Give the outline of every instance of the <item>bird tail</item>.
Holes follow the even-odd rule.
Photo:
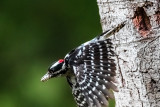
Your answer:
[[[99,40],[108,38],[109,37],[112,35],[113,35],[118,32],[119,32],[119,30],[123,28],[125,25],[127,21],[126,20],[124,21],[123,22],[119,24],[115,27],[111,29],[107,30],[97,37]]]

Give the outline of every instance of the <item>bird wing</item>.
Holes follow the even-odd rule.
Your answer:
[[[74,51],[69,60],[69,64],[70,64],[72,68],[71,69],[73,70],[77,80],[76,80],[78,85],[76,87],[78,91],[78,93],[77,95],[77,91],[73,90],[74,91],[73,93],[76,98],[75,98],[79,103],[78,105],[84,105],[82,104],[80,103],[85,103],[86,101],[89,107],[91,106],[100,107],[103,105],[107,106],[108,104],[108,98],[113,98],[113,95],[111,91],[110,93],[110,89],[115,90],[113,91],[118,91],[116,86],[114,84],[115,81],[114,76],[116,75],[115,71],[116,69],[116,65],[114,60],[113,57],[115,57],[115,54],[113,50],[112,43],[110,39],[106,39],[104,40],[93,42],[88,42],[83,44]],[[84,101],[79,101],[82,100]]]

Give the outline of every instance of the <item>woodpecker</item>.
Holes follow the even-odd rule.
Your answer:
[[[60,77],[66,77],[67,81],[72,89],[72,93],[76,102],[78,106],[79,107],[107,107],[108,105],[108,99],[114,97],[111,91],[111,90],[115,91],[119,91],[114,83],[116,82],[114,76],[115,78],[116,73],[115,72],[116,68],[116,64],[114,58],[116,55],[113,49],[113,45],[112,41],[108,37],[114,34],[124,27],[126,21],[125,21],[120,24],[112,29],[106,31],[100,35],[74,49],[65,56],[64,59],[61,59],[56,62],[49,67],[47,72],[41,79],[42,82],[46,81],[51,78]]]

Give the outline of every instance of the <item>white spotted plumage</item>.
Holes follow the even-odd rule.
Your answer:
[[[113,44],[111,40],[112,39],[105,38],[119,31],[125,24],[125,22],[123,22],[116,27],[110,30],[108,30],[100,35],[89,41],[72,50],[71,52],[66,55],[63,62],[58,62],[54,64],[49,68],[49,72],[42,79],[42,81],[49,80],[47,79],[63,75],[66,76],[68,82],[72,89],[72,92],[76,101],[78,106],[81,107],[97,107],[108,106],[108,99],[113,97],[112,92],[111,94],[109,90],[117,91],[117,88],[114,83],[115,82],[114,78],[115,74],[116,66],[114,59],[116,56],[112,46]]]
[[[76,55],[80,56],[79,57],[79,58],[71,56],[69,57],[71,58],[70,62],[73,69],[72,69],[76,77],[77,85],[83,94],[74,94],[76,100],[79,107],[91,107],[88,105],[92,105],[97,107],[101,107],[101,105],[103,105],[107,106],[108,102],[107,103],[108,98],[112,98],[109,96],[112,96],[110,92],[108,91],[111,89],[115,91],[117,91],[116,87],[114,84],[114,78],[111,78],[115,76],[116,65],[114,61],[115,54],[113,51],[112,43],[110,39],[105,39],[107,40],[92,42],[88,42],[84,44],[80,45],[82,46],[82,48],[78,47],[74,52],[76,52],[71,54]],[[80,103],[79,103],[80,98],[84,98],[89,99]],[[76,62],[74,61],[75,59],[76,61]],[[80,73],[75,73],[78,72]]]

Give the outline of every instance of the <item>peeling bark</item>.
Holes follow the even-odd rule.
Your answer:
[[[154,15],[155,19],[155,20],[158,26],[159,25],[160,27],[160,10],[159,10],[157,11],[156,11]]]
[[[140,0],[97,0],[97,3],[99,7],[99,11],[101,22],[102,28],[104,31],[111,27],[120,23],[125,20],[128,20],[126,26],[122,29],[116,34],[111,37],[114,42],[115,46],[115,50],[117,54],[117,73],[116,77],[118,82],[117,86],[120,92],[114,92],[115,96],[116,103],[116,107],[160,107],[160,7],[159,9],[160,4],[160,0],[146,0],[148,1]]]
[[[143,7],[137,7],[137,8],[134,14],[133,21],[134,24],[140,34],[145,37],[150,33],[151,27],[151,26],[149,18],[146,13]]]

